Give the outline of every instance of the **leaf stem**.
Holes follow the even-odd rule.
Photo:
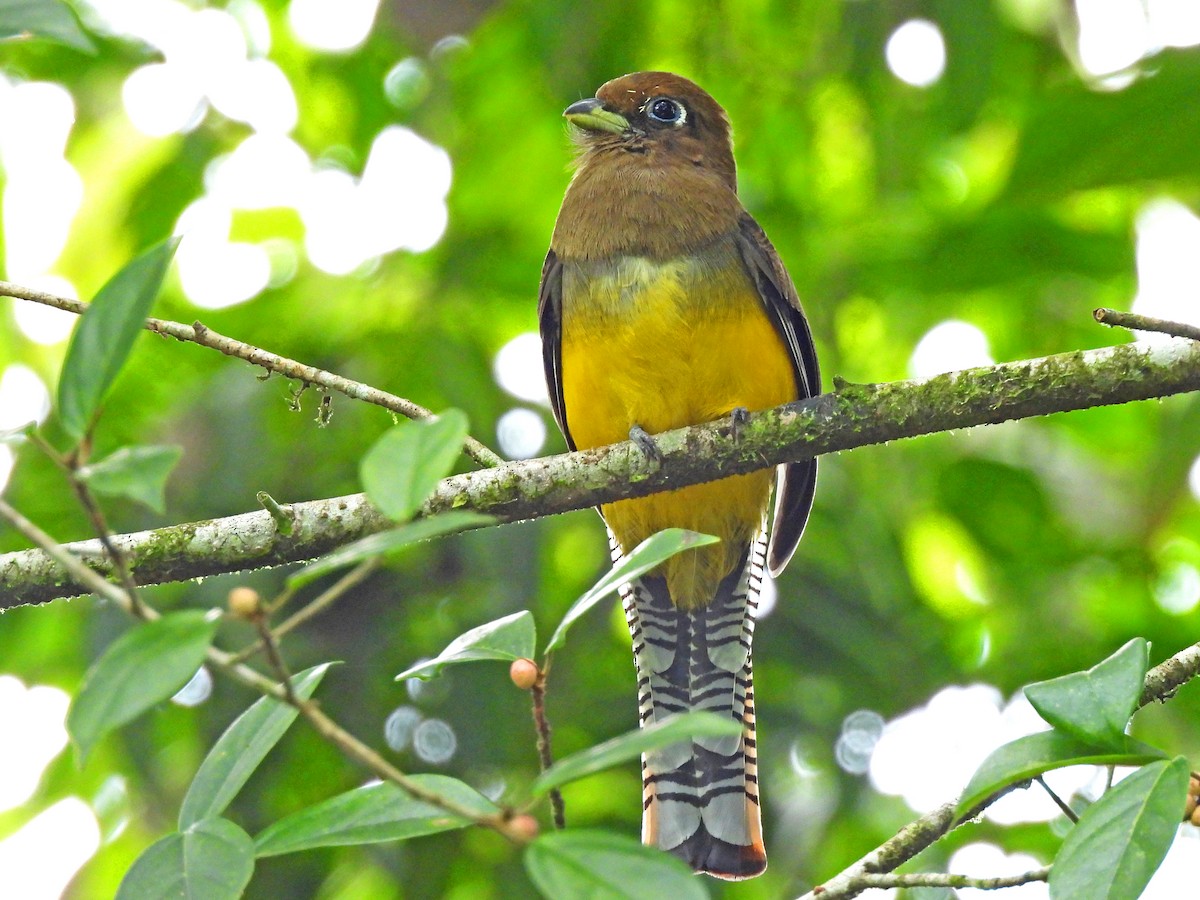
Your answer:
[[[1047,784],[1042,775],[1037,775],[1034,780],[1040,785],[1068,819],[1073,823],[1078,823],[1078,816],[1070,806],[1058,796],[1058,794]]]
[[[537,748],[541,771],[545,772],[553,763],[551,744],[551,728],[545,710],[545,698],[549,667],[548,663],[540,667],[537,679],[530,689],[532,700],[532,714],[537,735]],[[558,830],[565,828],[565,806],[560,790],[555,788],[548,791],[554,827]]]

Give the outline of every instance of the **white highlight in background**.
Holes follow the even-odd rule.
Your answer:
[[[958,320],[946,320],[932,327],[917,343],[909,363],[909,370],[913,377],[928,377],[945,372],[994,364],[986,336],[981,329],[969,323]]]
[[[278,207],[296,207],[301,201],[312,173],[312,163],[304,149],[289,137],[277,134],[251,134],[231,152],[212,161],[205,170],[205,186],[210,197],[231,208],[251,210]]]
[[[511,459],[528,459],[536,455],[545,443],[547,432],[542,416],[532,410],[521,408],[516,408],[503,413],[496,425],[497,439],[501,453]]]
[[[5,723],[6,733],[21,738],[0,742],[0,811],[11,809],[26,802],[32,797],[46,767],[65,748],[68,738],[64,723],[70,699],[62,690],[47,686],[34,686],[27,689],[22,681],[12,675],[0,675],[0,720]]]
[[[31,369],[21,363],[12,363],[0,375],[0,432],[22,427],[32,421],[41,422],[48,415],[50,408],[50,399],[48,390],[38,375]]]
[[[913,19],[902,24],[888,38],[885,49],[885,56],[889,69],[901,80],[911,85],[924,88],[936,83],[944,72],[946,61],[946,47],[942,33],[934,22],[922,19]]]
[[[1075,0],[1079,26],[1078,50],[1080,62],[1086,71],[1094,75],[1105,75],[1127,68],[1142,58],[1150,47],[1149,26],[1141,0]]]
[[[1194,498],[1200,502],[1200,456],[1197,456],[1192,465],[1189,471],[1188,480],[1189,487]]]
[[[1,214],[4,226],[6,276],[13,281],[27,284],[54,265],[65,246],[72,222],[83,199],[83,186],[78,172],[62,157],[75,117],[75,105],[70,93],[60,85],[48,82],[30,82],[12,85],[0,75],[0,164],[6,173]]]
[[[1007,854],[991,843],[978,842],[963,846],[952,855],[949,861],[947,872],[978,878],[990,878],[1020,875],[1041,868],[1044,864],[1032,855],[1021,853]],[[1032,882],[1027,884],[1006,888],[1001,892],[1003,897],[1019,900],[1043,900],[1050,896],[1046,882]],[[963,900],[983,900],[987,898],[995,899],[996,892],[974,889],[957,889],[957,896]]]
[[[912,809],[924,813],[959,794],[982,761],[999,746],[1022,736],[1048,728],[1021,693],[1004,705],[1000,691],[989,685],[977,684],[965,687],[948,687],[936,693],[927,704],[887,723],[870,759],[869,769],[872,785],[882,793],[901,796]],[[1019,790],[1006,795],[990,807],[985,815],[999,824],[1048,821],[1062,814],[1043,790]],[[1096,788],[1098,768],[1089,766],[1074,766],[1046,773],[1046,781],[1060,796],[1067,797],[1086,788]]]
[[[1193,0],[1144,0],[1149,21],[1152,41],[1163,46],[1184,47],[1200,43],[1200,4]]]
[[[1166,197],[1149,201],[1136,217],[1136,259],[1138,279],[1138,290],[1131,309],[1137,314],[1200,325],[1200,304],[1196,300],[1200,287],[1200,219],[1188,206]],[[1161,342],[1172,340],[1170,336],[1151,333],[1139,333],[1138,341]]]
[[[300,41],[311,48],[334,52],[350,51],[366,40],[373,26],[380,0],[292,0],[288,10],[288,20],[293,32]]]
[[[493,364],[493,374],[499,386],[519,399],[545,405],[549,404],[543,367],[541,340],[538,332],[525,332],[508,341],[496,354]]]
[[[446,151],[402,126],[388,126],[374,140],[360,181],[336,168],[319,169],[309,181],[299,209],[306,230],[305,245],[310,261],[323,271],[340,276],[349,273],[380,256],[401,248],[420,253],[432,247],[440,239],[449,218],[445,200],[451,184],[451,163]]]
[[[184,292],[198,306],[209,309],[221,309],[250,299],[266,288],[271,276],[271,265],[266,251],[259,245],[228,241],[233,214],[229,208],[210,198],[202,198],[192,203],[181,215],[174,233],[184,235],[176,255],[177,269]]]
[[[0,444],[0,493],[6,487],[15,464],[15,457],[10,447],[5,444]]]
[[[0,870],[3,874],[5,896],[18,897],[22,900],[58,900],[82,865],[93,856],[100,844],[100,828],[95,816],[86,803],[74,796],[58,802],[35,817],[17,832],[0,842]]]
[[[13,313],[16,326],[26,338],[40,345],[51,346],[61,343],[68,338],[79,316],[53,307],[30,301],[14,300]],[[78,293],[74,285],[65,278],[49,275],[43,275],[24,282],[24,286],[55,295],[78,300]]]

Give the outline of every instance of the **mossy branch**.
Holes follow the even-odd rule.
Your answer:
[[[423,507],[423,516],[460,508],[478,511],[508,522],[551,515],[769,467],[783,462],[922,435],[1074,410],[1168,396],[1200,389],[1200,342],[1179,339],[1153,344],[1137,343],[965,370],[924,379],[862,386],[838,381],[834,392],[752,415],[734,440],[728,420],[675,430],[655,437],[662,461],[651,459],[630,442],[585,451],[505,464],[444,479]],[[347,542],[387,528],[391,524],[360,495],[294,503],[292,533],[282,534],[268,512],[261,511],[114,537],[138,584],[162,583],[312,559]],[[52,558],[38,549],[0,555],[0,609],[83,593]],[[95,570],[108,576],[111,566],[97,541],[65,545]]]

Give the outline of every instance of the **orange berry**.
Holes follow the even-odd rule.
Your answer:
[[[232,589],[229,593],[227,602],[229,610],[234,616],[245,619],[252,619],[261,613],[260,597],[254,589],[243,586],[239,586]]]
[[[525,841],[531,841],[536,838],[539,832],[539,823],[533,816],[526,814],[521,814],[512,818],[509,823],[509,830],[519,839]]]
[[[530,690],[536,683],[540,675],[540,670],[535,662],[527,658],[522,658],[514,661],[510,667],[510,678],[517,687],[523,690]]]

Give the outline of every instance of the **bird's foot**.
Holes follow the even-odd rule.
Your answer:
[[[629,438],[646,458],[659,465],[663,462],[663,454],[654,441],[653,437],[638,424],[634,424],[629,430]]]
[[[748,423],[750,414],[746,407],[739,406],[733,408],[730,413],[731,433],[732,438],[735,444],[740,443],[742,432],[742,428]]]

